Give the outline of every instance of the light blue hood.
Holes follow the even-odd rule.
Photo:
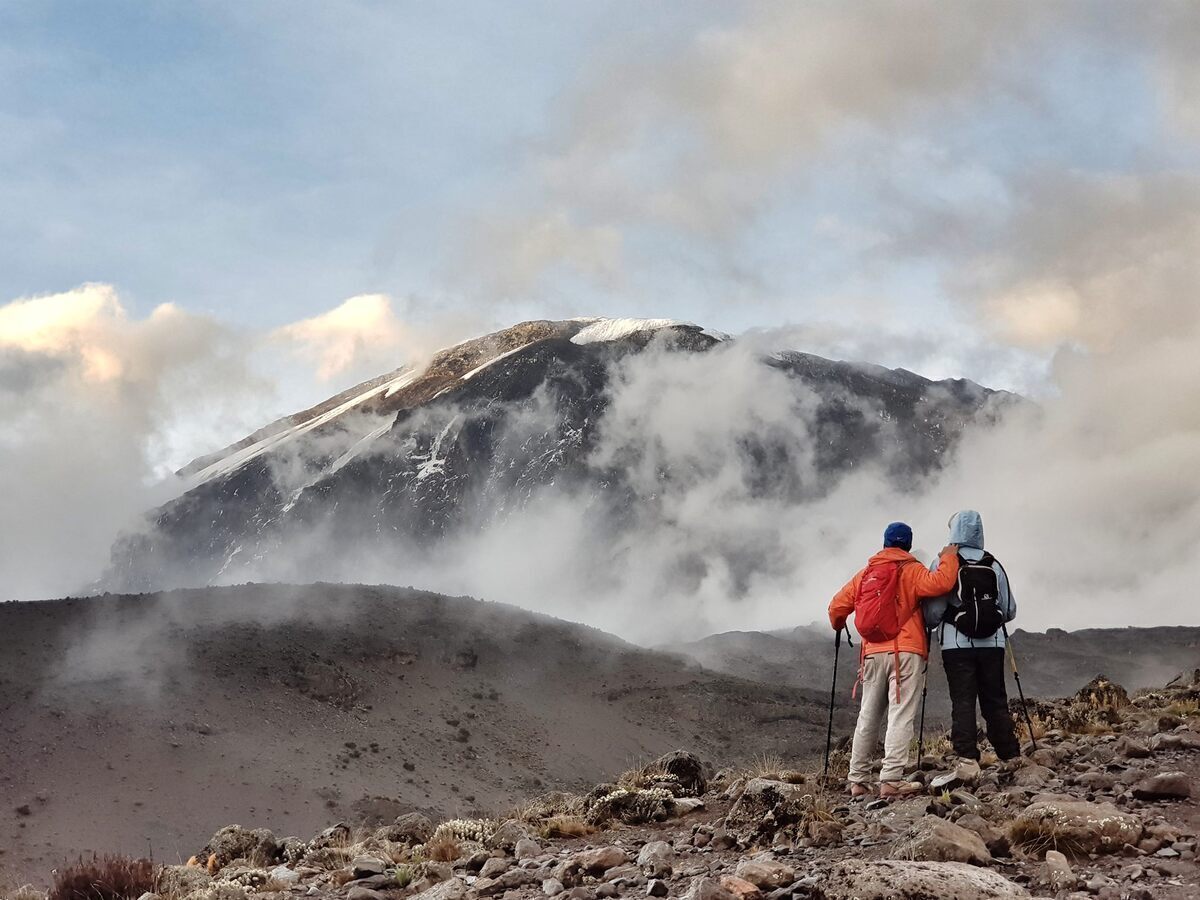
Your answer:
[[[984,549],[984,532],[981,514],[976,511],[967,509],[960,511],[952,516],[949,523],[949,543],[981,550]]]

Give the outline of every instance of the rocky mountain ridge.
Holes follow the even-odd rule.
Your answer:
[[[415,552],[504,519],[550,492],[570,497],[596,527],[617,534],[637,516],[652,515],[657,498],[631,483],[627,466],[601,460],[595,452],[606,431],[607,411],[633,365],[653,365],[672,354],[717,361],[734,344],[727,337],[690,324],[661,320],[530,321],[441,351],[427,364],[380,375],[307,410],[277,421],[222,451],[200,458],[182,470],[183,494],[151,513],[143,530],[124,536],[113,549],[111,567],[96,586],[102,590],[146,590],[254,580],[349,580],[362,560]],[[1009,396],[960,380],[933,382],[906,371],[827,360],[797,351],[763,353],[754,364],[785,375],[803,438],[733,432],[728,440],[742,454],[752,489],[801,502],[829,491],[843,473],[868,463],[907,476],[936,470],[966,427],[993,414],[995,404]],[[699,384],[687,402],[703,411],[707,390]],[[662,471],[662,484],[670,485],[672,472]]]

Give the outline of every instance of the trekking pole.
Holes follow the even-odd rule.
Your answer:
[[[917,754],[917,772],[921,770],[921,763],[923,755],[923,740],[925,721],[928,680],[929,659],[928,654],[933,629],[927,629],[926,634],[927,655],[925,660],[924,673],[919,724],[919,732]]]
[[[823,778],[828,775],[830,758],[837,675],[842,631],[840,627],[835,634],[835,654],[830,699],[828,724],[824,758]],[[853,646],[848,628],[846,634],[847,644]]]
[[[1006,625],[1002,623],[1002,628],[1006,641],[1006,646],[1019,695],[1023,713],[1029,730],[1030,740],[1034,751],[1038,750],[1033,725],[1029,712],[1022,686],[1010,635],[1007,631]]]

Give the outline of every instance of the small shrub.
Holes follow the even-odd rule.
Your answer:
[[[350,881],[354,880],[354,874],[352,870],[348,868],[344,868],[333,872],[330,876],[330,881],[336,886],[341,887]]]
[[[414,880],[415,874],[413,867],[409,865],[400,865],[393,871],[393,879],[397,887],[402,889],[407,887]]]
[[[6,900],[46,900],[46,894],[38,890],[31,885],[26,884],[10,892],[6,892],[1,895]]]
[[[424,856],[430,860],[442,862],[453,862],[459,858],[461,851],[459,840],[448,834],[433,837],[424,846]]]
[[[94,856],[90,861],[79,860],[76,864],[65,867],[57,872],[47,900],[136,900],[145,892],[154,892],[157,880],[157,867],[149,860],[131,858],[117,855]]]
[[[442,823],[435,829],[431,841],[447,837],[460,841],[468,841],[478,843],[484,843],[490,838],[497,828],[497,823],[491,820],[483,819],[454,819]]]

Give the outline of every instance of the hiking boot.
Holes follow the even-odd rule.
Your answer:
[[[895,781],[894,782],[881,782],[879,795],[881,799],[892,799],[910,796],[924,791],[924,786],[917,782]]]
[[[860,798],[871,792],[865,784],[855,782],[850,784],[849,793],[852,798]]]

